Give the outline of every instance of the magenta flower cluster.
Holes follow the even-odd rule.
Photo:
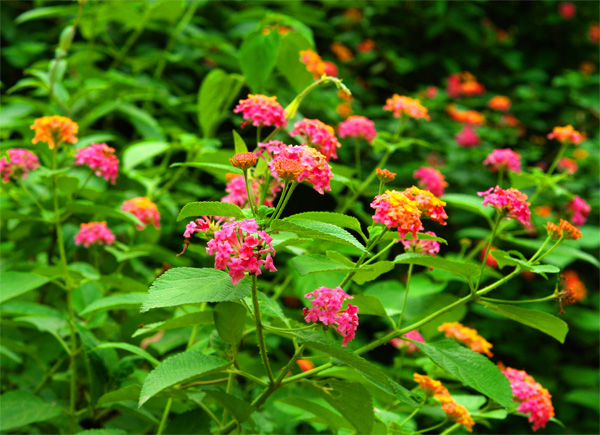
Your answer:
[[[92,143],[90,146],[77,150],[75,154],[75,165],[87,165],[91,170],[96,170],[95,174],[114,184],[118,175],[119,162],[115,154],[115,149],[110,147],[105,143]]]
[[[294,128],[290,133],[291,136],[300,135],[306,142],[302,145],[308,145],[316,148],[326,159],[328,161],[332,158],[337,160],[337,148],[341,147],[341,143],[336,139],[334,128],[316,119],[305,119],[295,123]]]
[[[243,126],[251,121],[255,127],[274,126],[278,128],[287,126],[286,113],[282,106],[276,101],[276,97],[268,97],[264,95],[255,95],[249,94],[247,100],[240,100],[233,113],[242,113],[244,119],[249,120],[241,125]]]
[[[466,124],[460,132],[455,135],[455,139],[459,146],[467,148],[472,147],[476,147],[479,145],[480,141],[479,135],[473,127],[473,126]]]
[[[9,149],[6,156],[2,157],[0,160],[0,174],[4,183],[7,183],[11,178],[16,179],[20,175],[22,179],[27,177],[29,171],[37,169],[39,166],[39,161],[37,156],[31,152],[25,149]]]
[[[245,180],[243,175],[236,175],[229,179],[225,189],[228,194],[221,199],[221,202],[225,202],[237,205],[242,209],[248,202],[248,196],[246,188]],[[283,185],[282,183],[272,183],[268,191],[263,204],[272,208],[273,202],[278,192],[282,189]],[[256,203],[259,201],[260,188],[262,183],[258,180],[251,181],[251,188],[254,199]]]
[[[214,231],[220,229],[222,223],[233,220],[233,218],[227,217],[220,217],[217,219],[211,216],[203,216],[194,221],[190,221],[186,226],[184,234],[183,233],[184,238],[188,239],[192,237],[192,235],[198,232],[205,232]]]
[[[273,258],[275,251],[272,245],[273,238],[260,228],[254,218],[241,221],[224,223],[222,229],[215,232],[214,238],[207,243],[207,254],[215,256],[215,268],[228,271],[232,283],[236,284],[245,276],[245,272],[254,275],[262,275],[261,266],[272,272],[277,271],[273,263]]]
[[[325,325],[331,325],[335,326],[337,332],[343,336],[342,347],[346,347],[347,343],[355,338],[355,332],[359,324],[358,314],[358,307],[349,304],[346,310],[341,309],[345,299],[353,299],[353,297],[344,292],[341,287],[329,288],[323,286],[318,288],[312,292],[305,294],[304,298],[315,298],[310,301],[311,307],[303,309],[303,314],[307,323],[319,321]]]
[[[589,214],[591,210],[591,206],[587,202],[577,195],[575,195],[573,199],[566,205],[568,212],[572,215],[571,220],[573,224],[579,226],[583,225],[586,221]]]
[[[407,353],[413,353],[419,351],[416,345],[409,341],[405,340],[401,338],[393,338],[390,342],[391,345],[398,349],[402,349],[405,348]],[[404,338],[423,343],[425,343],[425,341],[421,334],[417,330],[413,330],[406,333],[401,337],[405,337]]]
[[[89,248],[93,244],[103,244],[110,245],[115,241],[115,237],[111,230],[107,226],[106,222],[91,222],[80,224],[80,231],[75,236],[75,244],[79,245],[83,244],[85,248]]]
[[[401,240],[404,247],[405,251],[410,252],[421,253],[429,255],[433,257],[440,251],[440,245],[438,241],[432,240]],[[424,233],[416,233],[419,234],[426,234],[431,235],[435,237],[437,235],[433,232],[429,231]]]
[[[497,209],[498,213],[503,213],[507,219],[515,218],[524,225],[528,225],[530,221],[530,215],[529,204],[527,201],[527,195],[514,188],[510,188],[505,190],[497,186],[482,192],[478,192],[478,196],[485,196],[483,203],[483,205],[490,205]]]
[[[434,168],[430,167],[421,167],[414,172],[413,176],[418,182],[419,187],[423,189],[428,190],[437,197],[443,196],[445,189],[448,185],[440,171]]]
[[[341,138],[360,138],[366,140],[370,145],[377,135],[374,122],[363,116],[350,116],[347,120],[343,121],[338,127],[338,133]]]
[[[521,158],[519,154],[508,148],[504,149],[497,149],[490,153],[484,161],[483,165],[490,165],[490,169],[492,172],[503,171],[512,171],[517,173],[521,173]]]

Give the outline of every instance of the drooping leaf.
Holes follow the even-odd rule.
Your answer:
[[[120,349],[125,350],[132,353],[145,359],[151,363],[156,367],[161,363],[146,351],[134,345],[128,343],[114,342],[107,342],[100,344],[91,350],[92,351],[99,349]]]
[[[96,300],[89,304],[80,314],[82,315],[86,315],[96,311],[130,309],[135,309],[139,307],[145,299],[147,295],[146,293],[127,293],[123,294],[117,294]]]
[[[139,402],[140,407],[149,399],[161,391],[182,382],[187,381],[221,371],[228,367],[231,363],[219,358],[202,353],[200,350],[189,350],[166,359],[145,378],[140,395]]]
[[[152,333],[159,331],[168,330],[185,327],[196,325],[204,325],[213,323],[213,314],[209,311],[204,311],[202,312],[197,312],[186,314],[163,321],[141,326],[132,336],[132,338],[142,335]]]
[[[222,340],[229,344],[236,345],[241,341],[245,324],[247,311],[241,303],[227,302],[220,302],[213,310],[215,326]]]
[[[296,219],[292,221],[280,220],[276,220],[271,223],[271,229],[278,231],[286,231],[295,233],[299,236],[330,241],[352,246],[366,253],[365,247],[353,236],[345,230],[335,225],[310,220],[300,219]]]
[[[298,219],[305,220],[309,220],[326,223],[338,226],[342,228],[347,228],[357,232],[364,237],[360,223],[357,218],[339,213],[327,212],[302,212],[304,213],[295,214],[284,219],[293,221]]]
[[[55,417],[61,414],[61,410],[58,406],[47,403],[29,391],[14,390],[0,395],[0,430],[5,431],[17,429],[33,423],[45,421]]]
[[[568,324],[561,319],[548,313],[523,308],[508,304],[494,304],[486,302],[482,303],[484,307],[504,317],[509,318],[525,325],[539,330],[563,343],[568,332]]]
[[[397,256],[393,261],[397,264],[413,264],[446,271],[463,276],[468,279],[468,278],[479,274],[479,269],[477,265],[473,264],[445,259],[439,256],[434,257],[425,254],[411,253],[406,253]]]
[[[486,357],[463,346],[451,340],[444,339],[436,342],[424,343],[413,341],[416,346],[437,365],[448,372],[466,385],[480,392],[506,408],[510,408],[512,404],[512,392],[508,380],[501,372],[499,368]]]
[[[246,218],[241,210],[237,205],[223,202],[215,202],[205,201],[203,202],[194,202],[186,204],[180,212],[177,219],[179,221],[192,217],[205,216],[233,217],[238,220]]]
[[[41,286],[52,280],[52,277],[46,277],[30,273],[11,271],[0,271],[0,282],[3,290],[0,293],[0,303],[4,302],[24,294]]]
[[[140,311],[144,312],[154,308],[158,308],[206,302],[215,302],[235,300],[240,299],[249,294],[251,286],[250,280],[246,278],[241,280],[237,285],[232,285],[230,276],[225,272],[218,269],[181,267],[170,269],[154,281]]]

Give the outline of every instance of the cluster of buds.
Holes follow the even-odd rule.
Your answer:
[[[490,350],[494,346],[479,335],[475,329],[466,327],[458,322],[450,322],[452,323],[445,322],[437,329],[444,332],[446,337],[453,338],[462,343],[474,351],[487,355],[488,357],[492,357],[493,355]]]
[[[376,175],[379,180],[384,184],[386,184],[394,180],[397,174],[390,171],[386,169],[376,168]]]
[[[566,220],[560,219],[559,226],[551,222],[547,222],[547,229],[548,235],[553,239],[560,239],[562,238],[570,240],[576,240],[582,237],[581,231]]]

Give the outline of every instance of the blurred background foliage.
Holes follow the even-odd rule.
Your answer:
[[[114,274],[103,278],[102,284],[142,293],[161,269],[171,266],[212,264],[200,245],[190,247],[191,255],[175,258],[181,248],[184,223],[175,221],[180,206],[194,200],[219,200],[224,194],[224,173],[169,166],[180,161],[226,163],[233,152],[231,130],[235,128],[251,143],[254,131],[239,129],[241,118],[231,112],[235,102],[249,93],[276,95],[284,107],[312,80],[295,54],[310,46],[338,66],[339,74],[354,96],[345,100],[334,87],[322,87],[308,96],[298,117],[316,118],[335,126],[351,112],[373,118],[379,131],[393,131],[397,123],[381,107],[393,93],[420,97],[431,113],[431,122],[411,122],[406,134],[425,142],[409,145],[395,154],[387,168],[397,173],[396,186],[412,185],[412,172],[427,161],[438,160],[449,184],[447,193],[475,193],[495,184],[496,177],[480,164],[493,148],[513,147],[529,166],[552,162],[559,144],[545,138],[554,126],[570,124],[587,135],[577,173],[563,182],[564,189],[543,195],[536,205],[550,205],[555,213],[548,218],[534,217],[539,229],[550,219],[557,221],[566,202],[576,193],[593,206],[582,240],[571,245],[582,250],[553,258],[558,265],[576,270],[588,288],[587,298],[563,314],[571,329],[562,347],[548,337],[474,307],[460,316],[495,345],[494,350],[508,366],[526,370],[552,393],[556,413],[567,429],[551,423],[540,433],[598,433],[599,403],[598,343],[600,324],[598,313],[598,271],[599,147],[598,2],[576,2],[576,13],[570,20],[561,15],[558,1],[455,2],[264,1],[112,1],[63,2],[41,1],[4,1],[0,4],[2,44],[2,109],[0,119],[2,149],[32,147],[29,127],[35,117],[56,114],[72,117],[80,126],[78,149],[93,142],[106,142],[118,150],[122,171],[115,188],[95,178],[81,194],[89,203],[116,204],[133,196],[146,195],[158,203],[162,216],[162,231],[149,228],[138,235],[140,256],[131,259],[124,270],[129,278],[117,283]],[[470,71],[487,89],[486,95],[456,100],[459,107],[485,112],[489,122],[478,129],[482,144],[475,148],[459,148],[453,136],[462,128],[444,112],[451,100],[445,93],[447,76],[463,71]],[[3,226],[2,251],[5,262],[27,261],[50,244],[50,235],[31,220]],[[481,219],[455,208],[449,223],[438,235],[450,241],[441,253],[460,251],[460,238],[476,240],[486,236]],[[536,297],[550,293],[558,282],[539,277],[515,280],[501,290],[504,298]],[[135,313],[112,321],[103,311],[93,320],[105,326],[104,336],[128,342],[138,323],[154,321]],[[286,213],[331,208],[331,198],[302,187]],[[499,127],[500,116],[485,107],[493,95],[506,95],[513,101],[510,111],[520,123],[518,128]],[[479,433],[529,433],[527,420],[512,417],[488,429],[478,426]],[[349,144],[342,148],[333,173],[350,176],[353,155]],[[314,284],[298,277],[287,301],[291,304]],[[161,355],[184,344],[186,338],[172,336],[154,350]],[[373,352],[373,358],[393,366],[398,363],[387,346]],[[104,270],[114,270],[124,259],[103,253]],[[3,376],[2,388],[29,386],[27,375],[16,381]],[[92,288],[80,292],[82,306],[103,293]],[[371,169],[380,154],[364,149],[364,166]],[[378,285],[401,286],[397,270]],[[352,210],[367,223],[371,215],[363,211],[366,201]],[[377,330],[382,326],[366,316],[361,328]],[[52,358],[52,350],[32,334],[30,338]],[[23,373],[16,363],[3,359],[3,368]],[[556,313],[559,306],[546,304],[535,308]],[[507,241],[500,241],[500,248],[520,249]],[[436,94],[425,94],[430,85],[439,88]],[[333,194],[339,194],[344,186],[336,183]],[[304,425],[285,430],[310,431]],[[415,316],[423,313],[416,298]],[[256,59],[256,44],[265,49]],[[73,220],[69,241],[78,227]],[[419,303],[435,303],[436,295]],[[124,377],[130,368],[120,365]]]

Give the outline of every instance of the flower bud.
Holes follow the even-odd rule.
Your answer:
[[[390,171],[386,169],[383,169],[377,168],[376,171],[377,176],[380,181],[384,183],[388,183],[394,180],[397,174]]]
[[[235,155],[229,159],[231,164],[235,167],[244,170],[246,170],[254,166],[257,162],[257,157],[254,153],[250,152],[240,153]]]

